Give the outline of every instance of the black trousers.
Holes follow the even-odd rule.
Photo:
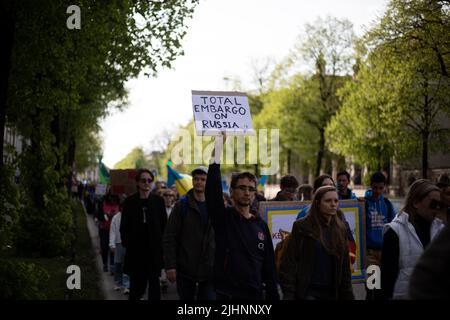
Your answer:
[[[108,266],[108,256],[109,258],[109,265],[112,266],[114,265],[114,254],[110,251],[109,244],[109,230],[101,229],[99,229],[99,234],[101,251],[102,261],[104,266]]]
[[[156,301],[161,300],[160,283],[159,278],[159,274],[152,272],[142,270],[131,272],[129,276],[130,278],[130,289],[129,300],[140,300],[143,296],[148,286],[148,300]]]

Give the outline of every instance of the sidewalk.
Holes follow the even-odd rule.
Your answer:
[[[103,272],[103,265],[100,252],[100,242],[98,232],[98,228],[95,223],[92,216],[85,212],[87,220],[87,226],[91,239],[92,249],[95,251],[97,271],[100,275],[100,281],[99,285],[102,291],[105,300],[126,300],[129,298],[120,291],[114,291],[113,289],[115,285],[113,280],[113,276],[110,275],[110,272]]]

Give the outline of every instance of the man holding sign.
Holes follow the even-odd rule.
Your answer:
[[[222,197],[222,188],[220,168],[220,158],[223,148],[223,139],[219,135],[216,139],[214,156],[209,167],[206,185],[206,200],[207,206],[215,232],[216,247],[214,269],[214,276],[217,300],[234,300],[238,299],[249,300],[279,300],[276,276],[273,244],[268,226],[250,207],[255,197],[257,181],[254,175],[248,172],[239,173],[231,179],[231,196],[233,200],[233,206],[226,209]]]

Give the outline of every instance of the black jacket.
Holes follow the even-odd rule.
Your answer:
[[[431,243],[429,247],[424,252],[420,258],[412,274],[410,281],[410,295],[412,299],[450,299],[450,277],[449,273],[450,267],[450,227],[448,224]]]
[[[146,199],[140,199],[139,193],[135,193],[127,198],[124,202],[123,206],[120,229],[122,244],[126,249],[124,264],[124,273],[143,272],[148,272],[160,274],[163,265],[162,238],[167,219],[164,201],[160,196],[151,195]],[[148,208],[144,223],[144,214],[143,207]]]
[[[266,223],[256,215],[251,219],[243,218],[233,207],[225,208],[222,196],[222,189],[220,169],[219,164],[210,164],[206,186],[206,199],[208,211],[215,231],[216,246],[214,268],[214,279],[216,290],[220,293],[227,295],[233,299],[262,300],[264,291],[266,300],[275,300],[279,299],[277,287],[274,253],[271,234]]]
[[[311,224],[307,218],[302,218],[294,222],[292,233],[290,234],[287,246],[280,264],[280,281],[284,295],[284,299],[288,300],[295,299],[304,299],[311,282],[313,271],[317,266],[314,266],[315,245],[318,238],[313,234],[313,230]],[[340,257],[340,258],[335,257],[333,277],[334,281],[334,298],[338,300],[354,300],[351,281],[350,263],[348,257],[348,249],[346,245]]]
[[[166,228],[163,241],[165,270],[169,269],[176,268],[178,273],[198,281],[210,280],[212,277],[215,243],[213,230],[210,218],[204,226],[202,222],[199,209],[193,194],[193,189],[187,193],[187,203],[183,200],[178,201],[175,205],[170,215]],[[182,208],[186,205],[186,209]]]

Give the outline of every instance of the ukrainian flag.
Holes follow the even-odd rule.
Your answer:
[[[168,174],[167,187],[171,187],[174,183],[178,191],[181,196],[185,195],[193,186],[192,183],[192,178],[190,175],[178,173],[176,170],[170,167],[170,162],[168,162],[167,166]]]
[[[268,178],[268,176],[266,175],[264,175],[260,177],[257,187],[257,190],[261,191],[264,190],[264,186]]]

